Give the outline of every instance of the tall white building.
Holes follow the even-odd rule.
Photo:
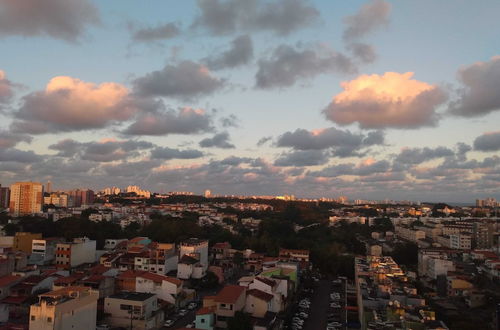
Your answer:
[[[181,242],[180,247],[180,258],[186,255],[193,258],[198,260],[205,270],[207,269],[209,264],[208,259],[208,240],[204,240],[196,238],[192,238],[185,241]]]
[[[95,262],[96,258],[96,241],[88,239],[86,236],[82,238],[75,238],[73,242],[67,243],[61,243],[57,244],[56,255],[56,267],[60,269],[70,269],[77,266],[81,265],[85,263],[91,263]]]

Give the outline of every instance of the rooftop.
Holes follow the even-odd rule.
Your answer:
[[[215,298],[215,301],[221,303],[227,303],[234,304],[243,293],[245,292],[246,288],[241,286],[235,285],[227,285],[221,290]]]
[[[149,299],[154,296],[155,296],[155,294],[149,293],[127,292],[124,291],[110,296],[108,297],[114,299],[119,299],[135,301],[144,301]]]

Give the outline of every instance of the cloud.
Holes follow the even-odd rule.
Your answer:
[[[30,163],[34,163],[39,162],[43,159],[42,156],[36,154],[32,151],[25,151],[17,149],[11,148],[5,149],[0,149],[0,162],[7,162]]]
[[[100,23],[99,14],[95,6],[88,0],[18,0],[12,1],[8,0],[0,2],[0,36],[22,36],[26,37],[39,36],[47,36],[72,42],[77,41],[83,34],[87,26]]]
[[[271,2],[267,2],[259,0],[198,0],[197,4],[200,10],[200,14],[195,19],[192,25],[195,28],[203,28],[216,35],[222,35],[235,33],[239,31],[270,31],[280,35],[287,35],[297,30],[311,25],[317,21],[319,17],[319,12],[307,0],[278,0]]]
[[[391,168],[391,164],[387,160],[383,160],[377,161],[371,158],[368,158],[356,165],[352,163],[348,163],[332,165],[324,168],[318,171],[309,172],[311,175],[317,177],[336,177],[345,175],[360,176],[369,176],[376,173],[384,173],[388,172]]]
[[[344,23],[347,25],[343,35],[344,40],[352,41],[358,39],[379,28],[385,26],[389,23],[389,17],[391,10],[391,4],[383,0],[370,0],[367,4],[363,5],[357,13],[344,19]]]
[[[402,164],[410,164],[414,165],[438,158],[451,157],[455,155],[454,151],[446,147],[439,147],[433,148],[426,147],[422,148],[405,148],[396,156],[395,161]]]
[[[321,150],[298,150],[281,154],[278,159],[275,160],[274,165],[277,166],[311,166],[322,165],[329,161],[328,153]]]
[[[299,49],[286,45],[281,45],[274,49],[274,50],[269,58],[258,60],[258,71],[255,76],[256,80],[256,87],[263,89],[281,88],[293,86],[300,80],[311,79],[318,75],[332,73],[355,73],[356,69],[350,59],[342,54],[325,47],[319,45],[315,45],[310,49]]]
[[[13,147],[19,143],[22,142],[30,143],[31,142],[33,138],[30,136],[21,134],[13,133],[9,131],[3,130],[0,129],[0,148],[9,148]]]
[[[132,40],[140,42],[148,42],[164,40],[168,39],[172,39],[180,34],[180,30],[177,24],[172,22],[163,24],[152,27],[147,27],[136,29],[132,31]],[[133,27],[130,28],[133,29]]]
[[[153,148],[155,146],[151,143],[146,141],[127,140],[123,141],[115,140],[106,140],[95,142],[87,142],[83,143],[70,139],[66,139],[60,141],[55,144],[49,146],[49,149],[59,151],[57,156],[62,157],[73,157],[78,154],[79,159],[97,162],[109,162],[136,157],[140,155],[139,151]]]
[[[460,69],[458,73],[459,79],[463,85],[458,91],[458,98],[449,103],[449,111],[454,115],[466,117],[482,116],[492,112],[500,110],[500,95],[498,86],[500,86],[500,56],[494,56],[489,61],[483,62],[478,62]]]
[[[368,44],[356,42],[354,43],[350,43],[347,45],[347,49],[352,53],[354,57],[358,59],[363,63],[372,63],[376,60],[377,56],[377,55],[373,46]]]
[[[257,146],[261,146],[272,140],[272,137],[270,136],[266,136],[268,137],[263,137],[257,142]]]
[[[199,143],[200,147],[207,148],[213,147],[217,148],[226,149],[231,149],[236,147],[234,145],[230,143],[230,138],[228,133],[226,132],[216,133],[212,138],[206,138],[200,141]]]
[[[172,134],[195,134],[213,131],[212,122],[212,116],[204,110],[186,107],[177,110],[177,111],[171,109],[167,110],[145,113],[141,114],[132,124],[125,129],[122,133],[128,135],[152,135],[156,136]]]
[[[98,85],[67,76],[59,76],[50,80],[45,90],[31,93],[23,97],[20,109],[13,114],[16,119],[12,125],[14,131],[35,134],[52,133],[103,128],[110,124],[130,119],[138,110],[129,95],[128,89],[122,85],[109,82]]]
[[[151,72],[142,77],[137,78],[133,82],[135,92],[142,96],[148,97],[153,96],[159,96],[176,98],[185,100],[189,100],[204,96],[211,94],[224,86],[224,81],[213,76],[207,67],[197,63],[188,60],[172,65],[167,65],[161,70]]]
[[[0,104],[4,103],[8,103],[11,99],[14,93],[13,92],[13,83],[7,79],[6,75],[4,71],[0,70]]]
[[[496,131],[498,132],[492,132],[486,133],[480,136],[475,139],[473,145],[475,150],[487,152],[496,151],[500,151],[500,131]]]
[[[287,132],[278,137],[276,143],[276,147],[289,147],[298,150],[319,150],[330,149],[332,156],[343,157],[358,156],[362,156],[367,147],[384,144],[385,138],[385,134],[380,131],[369,132],[367,135],[363,134],[355,134],[347,130],[343,130],[333,127],[329,128],[310,131],[303,129],[297,129],[292,132]]]
[[[344,91],[335,96],[330,104],[323,111],[327,118],[341,125],[346,125],[358,122],[361,128],[414,128],[436,125],[439,117],[436,111],[437,107],[446,101],[447,95],[441,87],[412,79],[413,73],[409,72],[405,73],[387,72],[383,75],[362,75],[353,80],[340,83]]]
[[[48,146],[48,149],[54,150],[58,152],[57,156],[64,157],[71,157],[78,153],[82,144],[82,143],[76,141],[72,139],[63,139],[65,140],[61,140],[54,144]]]
[[[236,115],[232,114],[228,115],[219,119],[220,123],[224,128],[235,127],[239,127],[239,120]]]
[[[194,159],[199,158],[205,156],[201,151],[192,149],[188,149],[184,150],[174,149],[166,147],[157,147],[151,151],[152,158],[157,159],[169,160],[174,159]]]
[[[253,45],[251,37],[248,35],[242,35],[232,40],[231,44],[229,49],[215,56],[209,57],[204,60],[208,67],[214,70],[219,70],[227,68],[232,68],[240,66],[247,64],[252,60],[253,56]]]

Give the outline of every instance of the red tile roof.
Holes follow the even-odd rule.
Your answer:
[[[58,279],[54,281],[55,286],[56,285],[63,284],[70,284],[74,283],[79,280],[85,276],[84,274],[73,274],[73,275],[65,277],[58,278]]]
[[[199,309],[196,313],[196,315],[201,315],[210,314],[215,312],[215,307],[213,306],[211,307],[203,307]]]
[[[21,278],[21,276],[10,275],[6,275],[1,277],[0,278],[0,287],[8,286],[9,285],[18,282]]]
[[[149,280],[151,280],[157,283],[161,283],[163,281],[167,281],[172,283],[176,285],[176,286],[180,286],[182,283],[182,281],[176,278],[166,276],[153,273],[149,272],[146,272],[138,276],[139,277],[145,278]]]
[[[227,285],[221,290],[215,298],[215,301],[219,303],[227,303],[232,304],[236,303],[236,302],[241,295],[245,293],[246,288],[241,286],[235,285]]]
[[[130,279],[134,278],[134,279],[138,276],[142,275],[143,274],[147,272],[145,271],[140,271],[130,270],[126,270],[117,276],[118,279]]]
[[[273,299],[273,295],[257,289],[252,289],[247,291],[247,294],[268,302],[272,300]]]
[[[218,243],[214,244],[213,248],[220,249],[226,249],[231,248],[231,244],[230,246],[229,242],[220,242],[222,243]]]
[[[6,304],[15,304],[13,305],[21,304],[27,300],[28,300],[29,296],[8,296],[0,301],[1,303]]]

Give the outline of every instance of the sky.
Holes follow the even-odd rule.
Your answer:
[[[346,196],[353,199],[471,202],[477,198],[500,197],[500,22],[496,14],[500,9],[500,1],[398,1],[380,0],[356,1],[306,0],[150,0],[141,2],[129,0],[20,0],[0,2],[0,184],[4,186],[20,181],[52,182],[54,189],[121,187],[136,185],[157,192],[211,190],[214,194],[257,195],[293,195],[305,198]]]

